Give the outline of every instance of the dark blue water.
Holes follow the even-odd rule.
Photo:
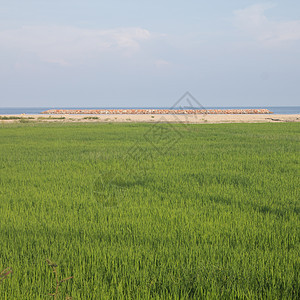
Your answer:
[[[267,109],[274,113],[275,114],[300,114],[300,106],[279,106],[275,107],[204,107],[207,109],[257,109],[262,108]],[[26,114],[39,114],[46,110],[50,109],[54,109],[53,108],[49,107],[28,107],[24,108],[20,107],[12,108],[6,107],[8,108],[1,108],[0,106],[0,115],[4,115],[5,114],[9,115]],[[136,109],[140,109],[138,108],[145,109],[169,109],[169,107],[115,107],[117,108],[109,107],[103,107],[99,108],[95,107],[94,108],[74,107],[66,107],[60,108],[56,107],[55,109],[131,109],[129,108]]]

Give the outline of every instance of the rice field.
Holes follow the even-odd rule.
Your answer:
[[[263,124],[218,124],[184,125],[180,124],[38,123],[28,123],[0,125],[0,272],[10,266],[14,272],[0,283],[0,299],[48,299],[55,288],[55,275],[46,258],[58,265],[59,278],[74,277],[60,284],[58,299],[162,299],[300,299],[300,223],[299,170],[300,128],[298,123]]]

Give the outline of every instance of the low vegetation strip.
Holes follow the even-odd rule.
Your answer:
[[[0,284],[0,299],[47,299],[51,293],[61,299],[121,299],[300,299],[300,287],[299,123],[181,125],[176,124],[45,123],[0,123],[0,218],[1,222],[0,269],[6,277]],[[50,257],[55,263],[44,263]]]
[[[267,109],[88,109],[53,109],[42,112],[44,114],[271,114],[272,112]]]
[[[0,114],[0,120],[31,120],[35,118],[32,117],[27,117],[11,116],[1,116]]]

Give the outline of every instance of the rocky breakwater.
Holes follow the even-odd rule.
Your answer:
[[[102,114],[106,115],[121,114],[135,114],[139,115],[154,114],[272,114],[272,112],[267,109],[53,109],[42,112],[44,114]]]

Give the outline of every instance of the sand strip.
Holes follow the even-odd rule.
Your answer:
[[[0,123],[24,122],[88,122],[121,123],[137,123],[141,122],[148,123],[173,123],[196,124],[209,123],[207,124],[216,123],[267,123],[294,122],[300,122],[300,114],[286,115],[254,114],[210,114],[178,115],[170,114],[162,115],[148,114],[144,115],[126,114],[95,115],[95,114],[90,115],[84,114],[85,115],[56,114],[51,116],[38,114],[39,115],[31,115],[23,114],[21,115],[0,115]]]

